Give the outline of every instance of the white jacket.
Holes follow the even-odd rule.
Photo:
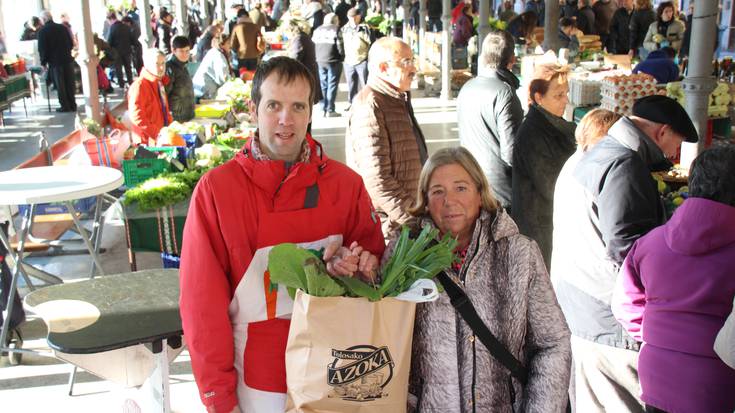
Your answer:
[[[729,366],[735,369],[735,299],[733,305],[733,310],[726,320],[722,328],[715,339],[714,350],[721,360]]]

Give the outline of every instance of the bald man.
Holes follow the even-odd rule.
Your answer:
[[[417,70],[413,54],[409,46],[399,39],[386,37],[375,41],[368,54],[369,77],[367,84],[354,99],[350,112],[346,136],[346,157],[348,165],[361,175],[383,225],[383,233],[387,235],[411,219],[408,210],[414,203],[421,169],[427,158],[427,150],[424,137],[415,118],[410,101],[410,87]]]

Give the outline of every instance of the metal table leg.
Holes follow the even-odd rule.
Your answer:
[[[93,259],[94,263],[92,267],[92,272],[90,278],[94,278],[94,265],[98,268],[101,275],[104,275],[104,271],[101,264],[96,250],[92,242],[93,242],[88,235],[86,230],[82,226],[72,202],[70,201],[65,201],[65,203],[67,210],[71,215],[75,225]]]

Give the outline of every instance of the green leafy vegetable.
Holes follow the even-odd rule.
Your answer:
[[[345,291],[333,278],[328,275],[324,262],[310,251],[299,248],[296,244],[284,243],[276,246],[270,251],[268,265],[271,283],[271,292],[275,284],[281,284],[292,289],[300,289],[311,295],[320,297],[337,296],[343,295]]]

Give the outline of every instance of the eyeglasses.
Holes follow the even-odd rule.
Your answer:
[[[396,61],[394,60],[390,62],[392,62],[397,66],[401,67],[406,68],[413,66],[413,67],[417,67],[417,59],[414,57],[410,58],[406,58]]]

